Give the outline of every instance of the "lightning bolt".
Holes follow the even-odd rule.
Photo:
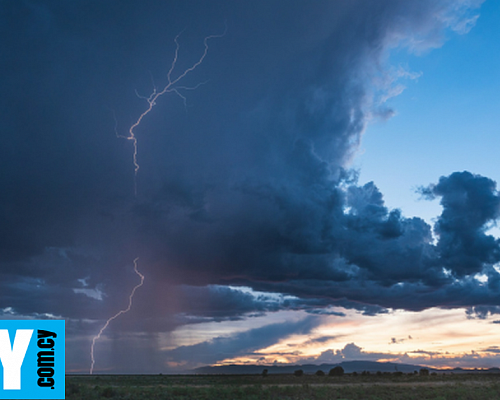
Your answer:
[[[133,288],[131,293],[129,297],[129,303],[127,308],[118,312],[113,316],[108,319],[97,335],[93,337],[90,355],[91,355],[91,359],[90,374],[93,374],[94,364],[95,366],[94,349],[96,341],[100,339],[101,336],[108,326],[109,326],[110,322],[117,318],[121,315],[126,313],[131,310],[133,298],[136,290],[143,285],[144,279],[144,275],[139,272],[137,266],[137,262],[140,258],[138,256],[134,261],[134,270],[136,274],[140,277],[140,283]]]
[[[152,76],[153,92],[148,96],[142,96],[135,92],[138,97],[147,101],[148,105],[146,109],[129,128],[128,135],[121,135],[118,131],[118,122],[114,113],[113,114],[115,124],[114,129],[117,137],[131,141],[133,145],[134,185],[134,194],[137,198],[137,177],[140,166],[138,162],[138,141],[134,130],[139,126],[141,122],[152,110],[156,104],[158,98],[167,93],[174,93],[181,98],[186,109],[187,109],[187,99],[179,90],[194,90],[207,82],[203,82],[193,87],[179,86],[178,83],[183,80],[186,76],[197,68],[203,61],[208,53],[209,48],[208,43],[210,39],[223,37],[227,31],[227,22],[223,34],[218,35],[211,35],[204,38],[204,51],[198,60],[178,76],[175,78],[171,78],[177,64],[179,50],[180,46],[178,40],[182,32],[177,35],[174,39],[176,47],[171,65],[167,75],[167,85],[159,92]],[[103,333],[112,321],[121,315],[130,311],[136,290],[143,285],[145,277],[139,271],[137,265],[138,257],[134,259],[134,271],[140,278],[140,283],[133,288],[129,298],[129,303],[127,308],[120,311],[108,319],[97,335],[93,337],[90,352],[91,360],[90,373],[92,376],[95,363],[94,350],[96,341],[100,339]]]
[[[186,76],[197,68],[203,61],[207,55],[209,47],[208,43],[210,39],[223,37],[226,33],[227,29],[227,24],[224,33],[219,35],[211,35],[204,38],[204,51],[198,60],[178,76],[175,78],[171,78],[177,64],[180,46],[178,40],[182,32],[177,35],[174,39],[176,47],[171,65],[167,75],[167,83],[162,90],[158,90],[152,78],[153,88],[152,93],[148,96],[141,96],[136,92],[138,97],[147,101],[148,105],[146,109],[131,126],[128,131],[128,135],[121,135],[115,130],[117,137],[132,141],[133,147],[134,181],[134,193],[137,197],[137,177],[140,166],[138,162],[138,142],[135,130],[140,124],[143,119],[149,114],[157,103],[158,98],[167,93],[174,93],[181,98],[186,108],[186,98],[179,90],[194,90],[207,82],[200,83],[194,87],[177,86],[178,83],[183,80]]]

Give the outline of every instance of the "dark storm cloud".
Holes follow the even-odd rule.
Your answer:
[[[350,263],[359,266],[370,280],[378,280],[382,285],[389,286],[405,281],[412,282],[423,280],[434,282],[441,280],[441,271],[434,268],[430,261],[433,257],[432,237],[430,227],[422,220],[418,218],[405,219],[398,210],[388,211],[383,202],[382,195],[373,183],[369,183],[361,187],[353,187],[349,188],[348,204],[351,208],[346,217],[347,230],[345,231],[346,243],[344,250],[345,257]]]
[[[182,287],[183,295],[186,299],[184,306],[185,312],[192,316],[206,317],[214,320],[235,319],[240,319],[247,315],[258,315],[268,312],[277,311],[282,309],[293,308],[294,303],[300,299],[286,299],[281,295],[267,295],[264,293],[258,294],[252,291],[244,292],[225,286],[212,285],[207,287],[185,286]],[[299,308],[303,304],[296,304],[295,309]]]
[[[477,306],[474,306],[467,309],[466,312],[467,317],[472,319],[475,318],[482,319],[486,319],[490,316],[497,314],[500,314],[500,306],[488,306],[481,305]],[[496,324],[496,321],[492,321],[495,322]]]
[[[346,314],[342,312],[335,311],[326,309],[315,309],[311,310],[306,311],[311,314],[320,315],[331,315],[335,316],[344,317]]]
[[[492,265],[500,260],[499,243],[484,230],[498,218],[498,195],[493,180],[466,172],[455,173],[422,190],[426,196],[439,198],[444,209],[435,227],[438,244],[433,243],[432,228],[420,218],[405,218],[400,211],[387,209],[375,182],[360,186],[348,168],[369,118],[392,114],[383,102],[392,92],[390,71],[385,63],[389,49],[399,46],[418,52],[440,45],[446,28],[456,28],[471,15],[470,2],[434,1],[330,1],[244,2],[218,1],[64,2],[4,1],[0,7],[1,130],[0,163],[0,308],[26,315],[50,313],[73,321],[99,319],[80,327],[90,331],[122,307],[137,279],[131,261],[139,256],[139,267],[147,278],[129,316],[115,322],[116,330],[157,332],[197,321],[236,319],[284,309],[323,314],[333,312],[326,307],[337,306],[373,315],[395,308],[419,310],[429,307],[500,306],[500,275]],[[148,105],[142,97],[165,85],[175,50],[174,37],[180,33],[178,62],[171,76],[176,77],[200,58],[206,35],[220,35],[226,30],[224,37],[210,40],[207,59],[179,85],[197,90],[178,89],[186,98],[186,106],[174,92],[158,99],[154,109],[135,131],[138,139],[138,194],[135,198],[131,142],[115,136],[124,135]],[[225,285],[244,286],[281,295],[280,299],[232,289]],[[209,350],[234,344],[224,339],[206,345]],[[480,271],[489,278],[486,285],[473,278]],[[130,322],[141,318],[140,328]]]
[[[346,313],[327,307],[332,306],[355,309],[364,313],[373,315],[384,311],[377,308],[370,309],[365,305],[357,305],[344,301],[335,302],[313,298],[306,299],[293,296],[285,296],[279,293],[257,292],[247,287],[241,290],[231,287],[216,285],[205,286],[201,287],[182,285],[181,290],[175,295],[185,299],[179,312],[187,323],[194,323],[212,321],[236,320],[265,315],[265,313],[283,310],[303,310],[309,314],[345,317]]]
[[[276,343],[279,340],[293,334],[307,334],[320,323],[319,319],[312,317],[307,317],[305,319],[293,322],[276,323],[259,328],[252,329],[226,337],[219,337],[198,344],[187,346],[181,346],[165,352],[167,358],[184,364],[191,367],[199,363],[206,364],[212,364],[227,358],[232,358],[244,355],[259,349],[264,348]]]
[[[441,264],[458,276],[468,275],[481,272],[485,264],[494,264],[500,261],[500,241],[484,232],[500,215],[500,198],[496,190],[496,183],[490,179],[472,174],[466,171],[460,173],[456,172],[447,177],[441,177],[438,183],[422,190],[423,195],[431,196],[439,196],[443,211],[434,229],[439,237],[437,248]]]

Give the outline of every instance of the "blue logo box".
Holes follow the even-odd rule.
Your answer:
[[[0,320],[0,399],[65,399],[65,320]]]

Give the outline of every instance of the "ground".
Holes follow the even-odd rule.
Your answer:
[[[342,399],[357,400],[394,400],[398,399],[431,400],[477,400],[500,399],[500,374],[472,374],[423,376],[413,375],[396,376],[389,374],[378,376],[373,374],[366,376],[355,376],[347,375],[340,377],[305,375],[298,377],[291,375],[271,375],[264,377],[257,375],[81,375],[66,376],[66,399],[87,400],[107,398],[132,400],[136,399],[189,400],[272,400],[338,400]]]

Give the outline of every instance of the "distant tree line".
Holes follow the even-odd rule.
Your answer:
[[[336,366],[329,371],[328,376],[343,376],[344,374],[344,369],[340,366]],[[294,376],[300,377],[304,374],[304,370],[300,369],[293,372]],[[318,370],[315,374],[317,376],[325,376],[325,374],[322,370]],[[264,377],[264,373],[263,371],[263,375]],[[267,371],[266,374],[267,376]]]
[[[336,366],[328,371],[328,376],[335,377],[340,377],[344,375],[345,371],[341,366]],[[408,373],[408,375],[417,375],[421,376],[438,375],[434,372],[430,373],[429,369],[423,368],[418,371],[419,372]],[[378,371],[374,374],[377,376],[388,375],[399,377],[405,375],[402,371],[388,372],[384,372]],[[300,377],[304,375],[304,371],[302,369],[298,369],[293,372],[293,376]],[[315,372],[315,376],[326,376],[325,371],[319,370]],[[268,376],[269,372],[268,369],[264,369],[261,374],[264,378]],[[361,372],[361,376],[366,376],[371,374],[369,370]],[[354,377],[358,376],[358,373],[355,371],[350,374]]]

